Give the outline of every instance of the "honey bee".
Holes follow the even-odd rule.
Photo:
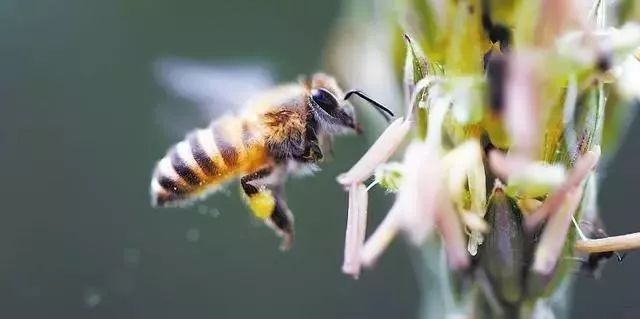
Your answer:
[[[294,232],[294,218],[285,201],[284,184],[288,176],[315,170],[329,148],[332,136],[361,132],[352,104],[347,101],[350,96],[356,95],[370,102],[388,120],[393,114],[390,110],[359,91],[355,90],[344,93],[332,76],[322,73],[316,73],[309,77],[303,77],[297,83],[285,84],[273,87],[246,102],[239,114],[217,117],[212,120],[209,127],[198,129],[188,134],[184,140],[174,145],[156,165],[152,176],[150,190],[152,207],[182,206],[204,197],[225,182],[239,178],[243,196],[253,214],[276,232],[282,239],[281,249],[288,249],[292,244]]]

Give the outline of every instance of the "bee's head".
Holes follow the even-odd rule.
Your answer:
[[[311,78],[304,81],[310,93],[311,105],[316,119],[320,127],[330,134],[355,132],[359,134],[363,131],[357,122],[353,105],[346,100],[353,94],[356,94],[364,98],[380,109],[381,108],[393,116],[391,112],[383,106],[367,97],[359,91],[350,91],[345,95],[338,85],[334,78],[324,73],[316,73]]]
[[[355,112],[352,104],[342,99],[344,93],[337,84],[336,80],[332,77],[323,73],[317,73],[305,81],[305,84],[309,90],[309,98],[314,117],[321,129],[330,134],[342,134],[355,132],[359,134],[361,129],[357,122]]]

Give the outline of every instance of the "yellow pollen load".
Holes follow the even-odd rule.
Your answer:
[[[249,206],[255,216],[261,219],[265,219],[270,217],[275,207],[275,200],[272,194],[271,190],[265,189],[247,198]]]

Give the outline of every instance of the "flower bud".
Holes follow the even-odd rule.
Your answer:
[[[489,200],[486,219],[491,227],[489,233],[485,235],[485,241],[481,247],[478,255],[481,268],[485,271],[496,296],[502,300],[512,304],[518,302],[523,297],[523,276],[526,264],[525,234],[522,222],[522,216],[514,200],[507,196],[501,187],[497,187]]]

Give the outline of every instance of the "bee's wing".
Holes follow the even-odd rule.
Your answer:
[[[161,123],[169,128],[171,135],[178,134],[183,135],[189,130],[202,125],[223,114],[238,114],[249,99],[274,85],[275,77],[271,67],[265,63],[213,63],[172,57],[158,59],[154,64],[155,80],[173,96],[182,100],[164,103],[157,108],[156,116]],[[184,104],[193,104],[196,109],[180,108],[173,104]]]

